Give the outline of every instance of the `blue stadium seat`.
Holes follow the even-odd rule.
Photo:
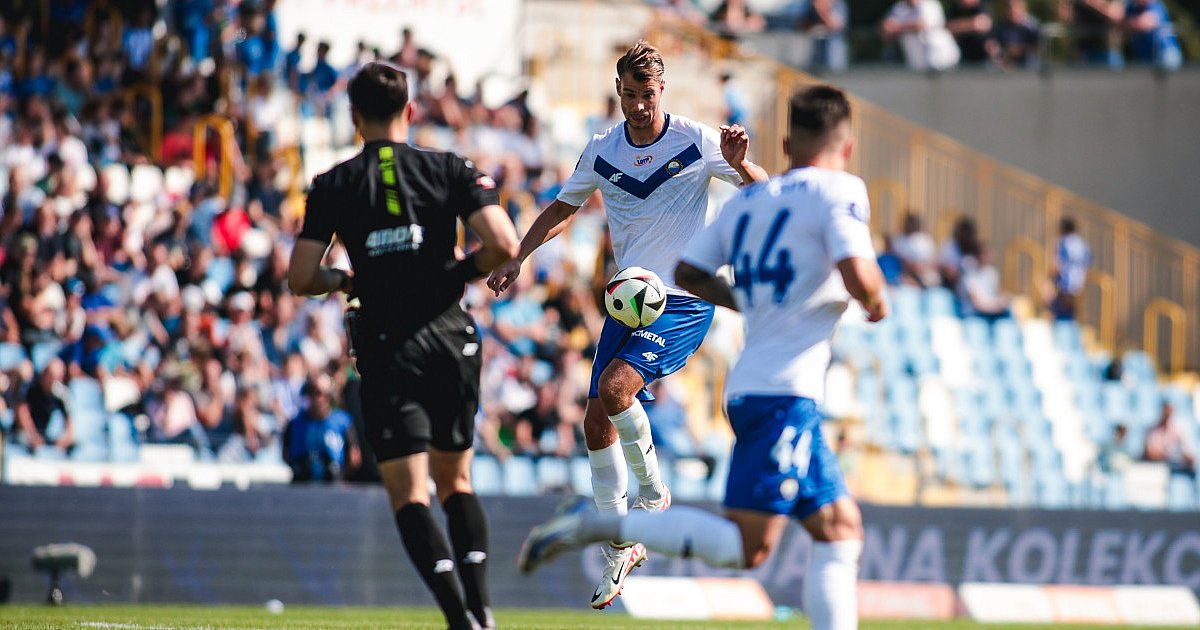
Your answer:
[[[502,462],[501,467],[503,474],[503,484],[504,494],[511,496],[534,496],[538,494],[538,488],[534,465],[531,459],[523,456],[512,456]]]
[[[917,387],[913,379],[905,376],[898,376],[886,381],[885,392],[885,398],[888,408],[894,411],[898,409],[909,409],[913,410],[917,409],[918,394]]]
[[[1171,474],[1168,479],[1167,508],[1173,511],[1191,511],[1197,508],[1197,479],[1179,474]]]
[[[40,342],[33,346],[30,351],[30,355],[35,371],[40,374],[53,358],[57,357],[62,348],[62,344],[57,341]]]
[[[537,460],[536,467],[537,486],[541,492],[554,491],[565,492],[570,490],[569,470],[567,464],[562,458],[546,456]]]
[[[98,381],[90,377],[80,376],[70,380],[68,385],[70,393],[70,411],[72,415],[85,411],[91,411],[104,412],[103,392]]]
[[[893,315],[898,322],[922,321],[921,295],[919,290],[913,287],[901,286],[889,287],[889,300]]]
[[[503,477],[500,465],[496,458],[487,454],[477,453],[474,457],[472,463],[472,482],[475,492],[482,496],[492,496],[504,494],[503,485]]]
[[[1053,328],[1052,333],[1055,344],[1058,349],[1066,353],[1082,353],[1082,339],[1079,325],[1076,322],[1067,320],[1055,321]]]
[[[1101,389],[1101,400],[1102,412],[1108,417],[1120,419],[1127,422],[1131,411],[1131,394],[1120,382],[1105,382]]]
[[[963,326],[964,338],[967,345],[973,349],[984,347],[991,347],[991,335],[989,326],[987,322],[981,318],[975,317],[968,317],[963,320]]]
[[[137,433],[132,421],[127,414],[115,413],[110,416],[107,423],[107,429],[110,459],[115,462],[132,462],[138,460],[138,452]]]
[[[1021,334],[1018,326],[1015,320],[1010,318],[997,320],[992,326],[993,340],[993,346],[997,351],[998,354],[1002,352],[1011,349],[1021,352]]]
[[[924,305],[924,309],[927,316],[931,318],[940,316],[953,317],[957,317],[957,311],[955,299],[953,293],[948,289],[941,287],[933,287],[923,291]]]
[[[1062,509],[1070,506],[1070,495],[1068,483],[1060,474],[1040,475],[1036,480],[1035,485],[1038,506],[1047,509]]]
[[[74,448],[71,454],[72,459],[79,461],[103,461],[109,458],[108,438],[106,434],[107,426],[107,417],[102,408],[98,409],[84,408],[71,411],[70,419],[74,434]]]
[[[996,468],[996,458],[986,441],[975,440],[966,453],[966,465],[968,473],[968,480],[971,485],[977,488],[983,488],[990,487],[996,480],[997,473]]]
[[[1162,405],[1162,396],[1156,383],[1152,382],[1141,382],[1132,390],[1131,405],[1131,415],[1137,425],[1148,426],[1156,422],[1161,413]]]
[[[1122,370],[1124,375],[1132,378],[1135,382],[1142,383],[1149,383],[1154,381],[1156,377],[1153,361],[1147,353],[1142,351],[1127,351],[1122,355],[1121,362]]]
[[[892,429],[893,449],[905,453],[912,453],[925,442],[923,434],[921,419],[915,405],[909,406],[892,408],[889,420]]]
[[[0,372],[6,372],[15,368],[23,361],[27,358],[26,352],[20,344],[4,342],[6,343],[0,343]]]
[[[216,284],[220,289],[222,293],[226,292],[232,285],[235,279],[236,268],[233,260],[227,257],[215,257],[209,263],[206,273],[206,278]]]
[[[910,373],[916,376],[921,376],[938,373],[939,367],[939,362],[937,357],[928,345],[924,345],[910,353],[908,357],[908,369]]]
[[[572,486],[575,493],[588,496],[592,495],[591,476],[591,470],[589,461],[586,456],[573,457],[570,461],[570,474]]]

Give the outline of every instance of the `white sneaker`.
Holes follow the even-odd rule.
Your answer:
[[[598,610],[602,609],[610,605],[621,592],[626,578],[631,571],[647,559],[647,551],[642,543],[636,543],[631,546],[623,549],[619,549],[606,544],[601,548],[606,561],[606,568],[591,600],[591,607]]]

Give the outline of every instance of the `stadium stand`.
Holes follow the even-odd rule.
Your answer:
[[[345,389],[354,378],[344,352],[339,301],[296,300],[283,284],[287,256],[302,213],[301,183],[354,149],[344,100],[313,83],[310,42],[294,77],[268,9],[229,10],[229,25],[201,17],[203,29],[245,28],[245,39],[200,38],[169,1],[159,18],[167,28],[151,48],[145,77],[120,50],[119,35],[135,18],[110,7],[77,17],[1,11],[15,48],[0,51],[0,123],[0,241],[3,245],[0,370],[3,374],[3,473],[6,483],[192,484],[200,487],[288,481],[277,447],[284,424],[300,410],[299,386],[311,371],[329,371]],[[1194,478],[1159,463],[1137,461],[1165,401],[1172,404],[1179,429],[1200,444],[1200,389],[1181,387],[1142,349],[1119,352],[1090,325],[1045,319],[1026,308],[993,323],[960,315],[959,299],[950,289],[893,287],[893,318],[873,327],[851,311],[836,338],[826,408],[846,440],[844,457],[857,457],[850,481],[867,500],[879,502],[1096,509],[1200,507]],[[591,348],[601,317],[593,291],[613,271],[600,206],[590,203],[575,219],[567,236],[541,251],[523,285],[499,300],[477,286],[469,290],[465,301],[485,331],[484,406],[474,478],[481,495],[591,492],[580,424]],[[461,151],[496,176],[506,206],[522,231],[557,188],[597,115],[562,106],[539,116],[521,95],[489,107],[478,95],[457,100],[458,116],[428,95],[418,100],[416,143]],[[736,346],[736,324],[719,331],[678,380],[710,395],[688,397],[686,432],[698,451],[671,459],[665,472],[679,501],[719,500],[728,459],[728,434],[715,404],[730,347]],[[55,392],[74,439],[54,448],[50,417],[32,419],[42,436],[29,436],[24,420],[31,386],[57,356],[67,364],[66,388]],[[246,388],[258,391],[262,450],[240,465],[216,461],[224,443],[235,431],[235,399]],[[516,422],[546,382],[558,383],[557,419],[573,443],[554,430],[535,436],[533,451],[514,452]],[[267,45],[262,68],[270,89],[254,109],[245,95],[253,75],[245,42],[257,40]],[[67,69],[74,62],[96,74],[77,113],[67,109]],[[1128,426],[1124,466],[1098,465],[1117,424]],[[704,75],[704,63],[684,47],[678,64]],[[428,89],[429,75],[414,67],[415,79]],[[678,100],[704,88],[679,86]],[[206,41],[207,50],[175,48]],[[71,36],[60,42],[57,19]],[[358,59],[338,71],[344,80]]]

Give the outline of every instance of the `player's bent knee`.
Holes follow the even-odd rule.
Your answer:
[[[604,370],[598,382],[597,390],[600,400],[603,404],[607,415],[612,415],[626,409],[633,404],[636,394],[644,385],[644,381],[639,373],[624,361],[615,361]]]
[[[843,497],[831,504],[822,507],[820,511],[805,521],[804,526],[816,542],[833,542],[841,540],[861,540],[864,536],[861,513],[857,503],[848,497]]]

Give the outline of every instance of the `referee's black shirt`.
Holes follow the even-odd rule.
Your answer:
[[[482,207],[499,203],[495,182],[467,160],[453,153],[421,149],[400,143],[375,141],[367,143],[359,154],[315,178],[308,194],[304,225],[298,237],[329,243],[335,233],[346,247],[355,273],[354,294],[361,300],[363,321],[376,330],[386,330],[408,336],[460,301],[465,286],[445,270],[454,261],[458,218],[465,220]]]

